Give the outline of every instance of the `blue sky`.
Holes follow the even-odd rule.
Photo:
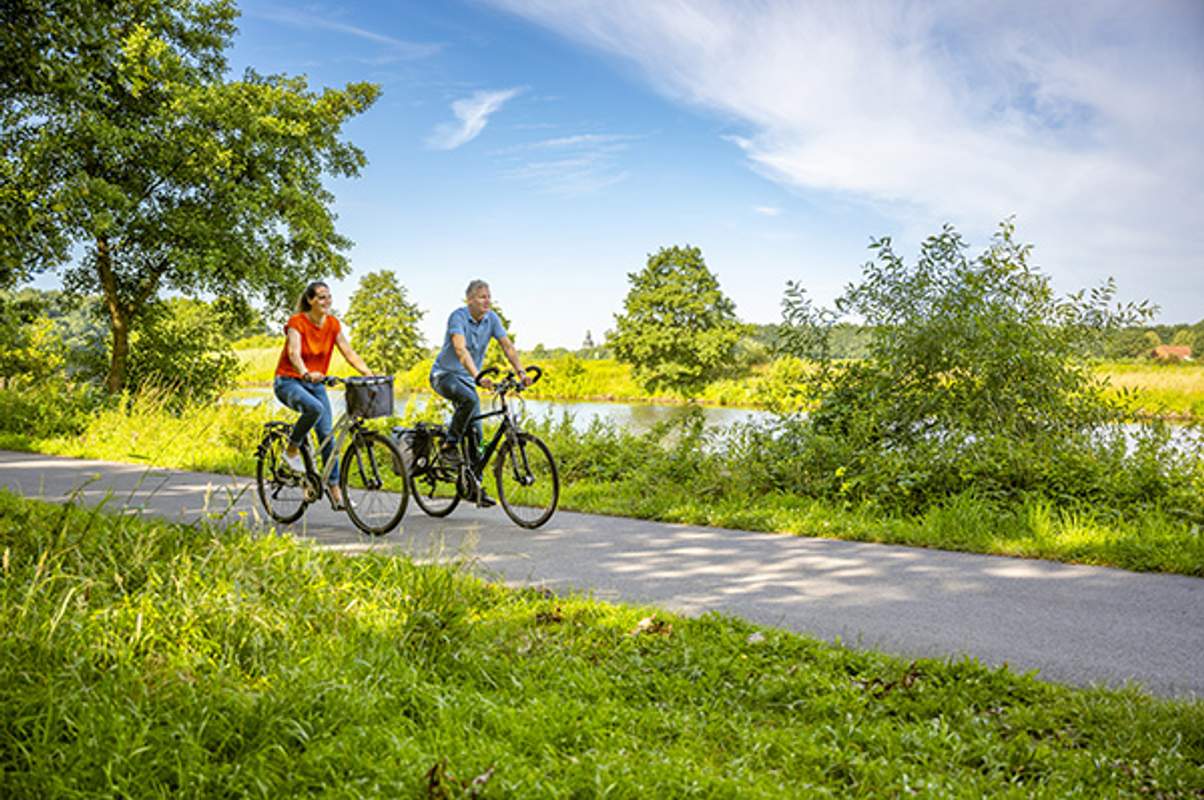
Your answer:
[[[870,238],[889,234],[909,260],[923,237],[952,221],[979,251],[1001,219],[1014,214],[1020,238],[1035,245],[1034,260],[1064,293],[1116,276],[1123,300],[1151,299],[1170,323],[1204,317],[1204,2],[1162,0],[1087,2],[751,2],[691,0],[460,0],[295,4],[245,0],[230,61],[232,72],[305,74],[315,88],[368,79],[383,87],[379,102],[344,130],[370,160],[359,179],[333,181],[340,230],[354,240],[351,278],[335,283],[336,307],[343,308],[360,275],[392,268],[427,315],[423,331],[433,345],[470,278],[485,278],[510,319],[520,345],[579,346],[587,330],[599,341],[622,306],[628,279],[661,245],[697,245],[745,320],[776,323],[786,280],[799,280],[826,304],[859,275]]]

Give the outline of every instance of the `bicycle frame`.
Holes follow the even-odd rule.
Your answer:
[[[479,481],[483,480],[484,469],[491,459],[502,439],[509,432],[515,435],[521,431],[513,418],[513,414],[503,393],[501,397],[502,407],[470,418],[467,424],[468,434],[463,438],[466,462],[470,467],[474,477]],[[475,445],[475,423],[491,418],[496,416],[503,416],[503,419],[489,442],[481,452]]]
[[[313,453],[308,436],[304,444],[303,449],[306,454],[307,474],[311,476],[317,475],[320,492],[327,491],[328,482],[335,465],[341,457],[348,437],[353,434],[360,426],[360,422],[344,413],[338,417],[327,440],[319,441],[318,454]],[[327,461],[320,472],[313,468],[322,446],[327,441],[333,441],[332,455]]]

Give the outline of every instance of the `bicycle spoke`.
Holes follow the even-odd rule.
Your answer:
[[[529,434],[520,434],[508,438],[500,450],[495,468],[495,476],[499,498],[508,516],[518,525],[528,528],[535,528],[545,523],[553,514],[558,501],[559,487],[558,473],[551,453],[543,442]]]
[[[374,535],[381,535],[390,531],[400,523],[408,500],[407,474],[400,453],[391,439],[372,432],[366,432],[356,437],[344,456],[341,484],[349,516],[360,529]]]
[[[270,517],[282,523],[290,523],[299,518],[304,511],[307,503],[303,486],[296,477],[283,473],[279,466],[280,461],[287,443],[287,436],[283,431],[275,430],[269,432],[260,446],[256,472],[258,493],[262,504]]]

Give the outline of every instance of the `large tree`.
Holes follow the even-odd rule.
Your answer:
[[[4,37],[0,44],[0,206],[0,281],[10,282],[64,265],[63,286],[72,292],[96,292],[103,296],[112,332],[111,360],[105,385],[114,392],[125,384],[131,331],[163,291],[284,298],[308,278],[346,275],[348,241],[336,232],[323,175],[355,176],[366,161],[360,149],[338,139],[343,122],[368,108],[379,94],[376,86],[360,82],[338,90],[310,91],[304,78],[246,73],[241,80],[225,80],[225,52],[234,33],[237,13],[231,0],[10,0],[5,4]]]
[[[408,369],[423,357],[424,351],[418,323],[426,314],[408,299],[406,291],[393,271],[380,271],[364,275],[352,297],[346,317],[356,350],[373,369],[393,374]]]
[[[607,343],[620,361],[632,365],[634,378],[653,391],[668,389],[684,393],[697,390],[721,375],[732,362],[736,345],[751,329],[737,320],[733,303],[721,290],[717,279],[707,267],[699,247],[674,247],[662,249],[649,257],[645,269],[628,275],[631,286],[624,303],[624,313],[616,316],[616,330],[610,333]]]

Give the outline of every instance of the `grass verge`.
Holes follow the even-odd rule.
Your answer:
[[[1204,785],[1204,703],[1153,700],[1138,691],[1071,690],[968,661],[905,661],[835,646],[713,615],[694,620],[533,590],[511,590],[481,581],[452,566],[423,565],[385,555],[340,556],[277,535],[256,537],[236,527],[223,531],[25,500],[0,492],[0,613],[7,624],[0,640],[0,795],[8,797],[267,797],[320,795],[335,797],[678,797],[883,796],[1002,797],[1197,796]]]

